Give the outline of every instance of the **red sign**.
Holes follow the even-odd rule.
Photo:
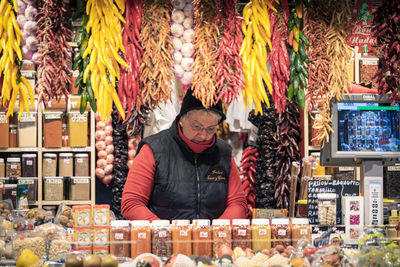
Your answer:
[[[351,30],[351,32],[346,38],[347,44],[353,47],[357,46],[362,47],[366,47],[370,48],[377,45],[377,40],[372,32],[373,20],[374,13],[377,9],[366,0],[359,0],[356,5],[352,9],[353,17],[347,26],[347,28]]]

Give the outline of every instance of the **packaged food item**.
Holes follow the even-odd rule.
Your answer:
[[[23,217],[15,217],[13,221],[13,227],[16,232],[29,231],[35,230],[34,229],[34,221],[29,219],[27,219]]]
[[[42,260],[42,261],[46,259],[46,240],[40,233],[32,232],[25,232],[17,234],[16,235],[13,241],[13,248],[15,257],[18,258],[21,254],[24,249],[29,249]]]
[[[130,238],[130,226],[129,221],[123,220],[113,220],[115,221],[111,221],[110,230],[110,254],[111,254],[117,257],[130,257],[130,246],[129,242]]]
[[[17,210],[21,211],[23,210],[27,210],[29,209],[28,198],[28,185],[26,184],[18,184],[17,187],[17,206]]]
[[[36,225],[35,232],[41,233],[40,234],[47,240],[49,240],[60,239],[60,235],[63,235],[63,228],[53,223],[49,222],[49,223],[44,224],[37,226]]]
[[[96,226],[107,226],[109,225],[110,217],[110,206],[106,204],[102,205],[94,205],[93,208],[93,225]]]
[[[8,147],[9,145],[9,122],[6,116],[5,112],[0,112],[0,137],[1,135],[0,142],[0,147]]]
[[[37,113],[31,111],[29,115],[25,111],[18,122],[18,147],[36,147],[37,145]]]
[[[273,241],[272,245],[275,247],[279,245],[287,246],[291,245],[291,229],[289,223],[289,219],[287,218],[273,218],[271,222],[271,234]]]
[[[43,161],[42,176],[45,177],[55,177],[57,174],[57,154],[51,153],[44,153],[43,156]]]
[[[93,247],[108,247],[109,243],[109,227],[107,226],[96,226],[94,227],[93,228]]]
[[[54,218],[55,217],[50,215],[52,214],[50,214],[43,209],[41,208],[32,208],[25,214],[25,218],[33,220],[38,225],[40,225],[48,222]]]
[[[309,224],[309,220],[306,218],[293,218],[292,221],[292,240],[293,246],[296,246],[299,240],[303,238],[309,240],[307,241],[311,242],[311,227]]]
[[[17,125],[11,124],[10,123],[9,130],[9,145],[7,145],[11,148],[13,148],[17,147]]]
[[[18,157],[9,157],[7,158],[6,171],[6,177],[12,178],[16,178],[21,177],[21,159]]]
[[[3,199],[11,201],[12,205],[12,207],[17,207],[17,184],[3,184],[2,192],[3,194]]]
[[[318,216],[319,224],[322,225],[335,225],[336,223],[336,201],[337,195],[334,193],[319,193],[318,195],[317,193],[318,203]]]
[[[212,256],[212,233],[210,224],[210,220],[206,219],[196,219],[198,220],[193,220],[193,255],[213,257]]]
[[[88,114],[86,111],[83,115],[78,112],[73,112],[68,114],[69,134],[70,147],[81,147],[88,146]]]
[[[90,200],[90,177],[71,177],[70,179],[69,200]]]
[[[91,251],[92,245],[92,231],[93,231],[92,227],[74,227],[74,238],[75,248],[78,249],[90,249]]]
[[[130,222],[131,224],[131,235],[130,233],[131,241],[131,255],[130,257],[134,259],[136,257],[141,254],[146,253],[151,253],[151,230],[149,221],[145,220],[135,220]]]
[[[257,219],[253,219],[252,222],[252,249],[255,251],[266,249],[270,249],[271,247],[271,229],[269,219],[265,219],[259,218]]]
[[[247,248],[251,248],[251,235],[250,220],[248,219],[233,219],[232,222],[232,247],[234,248],[239,247],[243,249],[244,250]]]
[[[82,227],[91,226],[92,224],[92,217],[91,206],[89,205],[76,205],[78,206],[73,206],[72,208],[74,216],[74,226],[77,227]]]
[[[45,177],[43,178],[44,184],[44,200],[49,201],[57,201],[64,200],[64,178],[62,177]]]
[[[23,177],[25,178],[18,178],[18,188],[21,188],[21,191],[25,189],[23,188],[26,188],[26,195],[28,203],[29,204],[33,204],[37,201],[38,187],[38,181],[37,177],[31,177],[27,178]],[[19,199],[20,199],[19,195],[18,198]],[[20,191],[19,189],[18,192]]]
[[[72,228],[74,225],[74,212],[71,207],[70,207],[64,204],[66,203],[61,203],[58,209],[55,219],[55,223],[58,224],[62,225],[64,227]]]
[[[37,177],[37,155],[35,154],[22,154],[22,177]]]
[[[89,176],[89,158],[87,153],[79,153],[74,155],[74,159],[75,167],[74,176],[82,177],[85,176]]]
[[[4,158],[0,158],[0,178],[7,177],[5,176],[6,174],[6,170],[4,160]]]
[[[169,220],[156,220],[152,221],[152,253],[164,260],[168,259],[172,254],[172,237],[170,228],[170,224]]]
[[[64,262],[69,255],[71,251],[72,245],[71,247],[71,242],[60,236],[60,237],[49,241],[48,254],[48,260],[58,262],[64,260]]]
[[[231,248],[232,236],[232,230],[230,224],[230,220],[226,219],[215,219],[212,221],[213,241],[213,249],[214,253],[213,256],[218,256],[218,251],[221,245],[225,245],[230,248]]]
[[[192,254],[192,247],[191,243],[192,237],[192,233],[189,220],[173,220],[172,223],[172,231],[173,251],[173,255],[182,254],[189,256]]]
[[[74,176],[73,175],[73,154],[71,153],[60,153],[59,156],[59,176],[66,177]]]
[[[47,112],[45,113],[44,114],[44,130],[43,134],[44,138],[44,142],[43,143],[44,147],[61,147],[62,145],[62,112]]]
[[[6,200],[4,200],[0,201],[0,216],[10,221],[13,219],[11,213],[11,212],[13,209],[13,203],[8,199]]]

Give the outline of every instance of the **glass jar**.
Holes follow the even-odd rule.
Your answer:
[[[172,231],[173,249],[173,253],[174,255],[181,254],[188,256],[192,255],[192,247],[191,243],[192,237],[192,233],[189,220],[173,220],[172,223]]]
[[[233,219],[232,222],[232,247],[234,248],[239,247],[243,249],[244,250],[247,248],[251,248],[251,235],[250,220],[248,219]]]
[[[18,122],[18,147],[36,147],[37,145],[37,116],[36,112],[31,112],[28,115],[25,111]]]
[[[57,154],[51,153],[44,153],[43,156],[43,161],[42,176],[45,177],[55,177],[57,174]]]
[[[6,177],[13,178],[17,178],[21,177],[21,159],[16,157],[9,157],[8,159],[7,157],[6,172]]]
[[[292,240],[293,246],[296,246],[298,241],[299,240],[303,238],[309,240],[307,241],[311,242],[311,227],[309,224],[309,220],[306,218],[293,218],[292,221]]]
[[[69,145],[69,136],[68,127],[66,123],[63,123],[62,126],[62,146],[64,147],[68,147]]]
[[[49,201],[57,201],[64,200],[64,190],[65,192],[64,185],[64,178],[62,177],[44,177],[43,179],[44,185],[44,189],[43,187],[44,193],[44,200]]]
[[[172,237],[169,223],[170,224],[169,220],[156,220],[152,221],[152,253],[156,255],[162,259],[160,260],[166,261],[172,254]]]
[[[4,160],[3,158],[0,158],[0,178],[3,178],[7,176],[5,176],[6,174],[6,170]]]
[[[44,147],[61,147],[62,145],[62,112],[48,112],[44,114],[44,130],[43,134],[44,140]]]
[[[232,230],[230,224],[230,220],[226,219],[215,219],[212,221],[213,239],[213,255],[214,257],[218,257],[218,252],[219,248],[223,245],[225,245],[230,248],[231,248],[232,236]]]
[[[271,234],[273,242],[272,241],[272,246],[275,247],[278,245],[289,246],[291,243],[291,229],[289,223],[289,219],[285,218],[273,218],[271,222]]]
[[[9,121],[6,117],[6,116],[5,112],[0,112],[0,137],[1,135],[0,142],[0,147],[6,148],[9,147]]]
[[[196,219],[198,220],[193,220],[193,228],[192,233],[193,239],[193,255],[213,257],[212,256],[212,234],[210,224],[210,220],[206,219]]]
[[[128,241],[130,240],[130,226],[129,221],[123,220],[113,220],[115,221],[111,221],[110,228],[110,254],[111,254],[117,257],[130,257],[130,245]]]
[[[134,220],[136,221],[131,221],[131,258],[133,259],[137,257],[139,255],[145,253],[151,253],[151,230],[149,221],[145,220]]]
[[[37,177],[37,155],[35,154],[22,154],[22,177]]]
[[[9,147],[12,148],[17,147],[17,125],[10,125],[9,132]]]
[[[267,249],[271,249],[271,229],[269,219],[264,219],[261,218],[257,219],[253,219],[252,222],[252,249],[255,251]]]
[[[59,156],[59,176],[65,177],[69,177],[73,176],[73,154],[71,153],[60,153]]]
[[[318,195],[317,193],[318,205],[318,216],[319,224],[322,225],[335,225],[336,223],[336,201],[337,195],[334,193],[319,193]]]
[[[89,176],[89,159],[88,154],[84,153],[79,153],[74,155],[74,159],[75,167],[74,176]]]

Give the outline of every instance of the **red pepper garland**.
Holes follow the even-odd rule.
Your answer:
[[[254,209],[256,205],[255,200],[256,196],[255,189],[256,180],[255,180],[254,176],[256,172],[256,161],[259,154],[256,148],[252,148],[251,146],[247,146],[243,151],[240,163],[241,172],[240,173],[240,177],[247,201],[248,205],[248,217],[252,217],[253,213],[253,209]]]
[[[243,85],[242,76],[242,60],[239,54],[243,39],[241,29],[242,18],[238,18],[238,13],[236,9],[236,0],[220,0],[221,11],[218,16],[219,25],[222,30],[222,34],[217,51],[216,84],[216,88],[218,92],[217,100],[222,99],[225,103],[230,104],[233,99],[236,99]]]

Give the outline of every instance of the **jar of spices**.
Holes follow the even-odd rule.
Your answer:
[[[5,174],[6,174],[5,167],[4,158],[0,158],[0,178],[6,177]]]
[[[25,111],[18,122],[18,147],[36,147],[37,145],[37,113],[35,112],[31,112],[28,115]]]
[[[71,153],[60,153],[59,156],[59,176],[65,177],[69,177],[73,176],[73,154]]]
[[[311,227],[309,224],[309,220],[306,218],[293,218],[292,221],[292,240],[293,246],[297,245],[298,240],[303,238],[309,240],[307,241],[311,242]]]
[[[4,112],[0,112],[0,137],[1,135],[0,142],[0,147],[9,147],[9,122],[7,118],[6,119],[6,115]]]
[[[169,223],[170,224],[169,220],[155,220],[153,221],[152,222],[152,253],[156,255],[161,258],[161,260],[165,261],[166,260],[172,255],[172,237]]]
[[[255,251],[266,249],[270,249],[271,247],[271,229],[269,219],[256,218],[258,219],[252,219],[252,249]]]
[[[232,230],[230,224],[230,220],[226,219],[215,219],[212,221],[213,241],[213,250],[214,254],[213,255],[214,257],[218,257],[218,252],[219,248],[223,245],[225,245],[231,248],[232,234]]]
[[[7,157],[6,172],[6,177],[13,178],[17,178],[21,177],[21,159],[16,157],[9,157],[8,159]]]
[[[64,200],[64,178],[62,177],[45,177],[43,178],[44,184],[44,200],[49,201],[57,201]]]
[[[145,253],[151,253],[151,233],[150,222],[146,220],[134,220],[136,221],[131,221],[131,235],[130,233],[131,241],[131,258],[135,258],[139,255]]]
[[[115,221],[111,221],[110,228],[110,254],[111,254],[117,257],[130,257],[130,226],[129,221],[123,220],[113,220]]]
[[[285,218],[273,218],[271,222],[271,234],[273,242],[272,243],[273,247],[275,247],[278,245],[289,246],[291,243],[291,229],[289,223],[289,219]]]
[[[37,155],[35,154],[22,154],[22,177],[37,177]]]
[[[193,255],[213,257],[212,256],[212,234],[210,224],[210,220],[206,219],[196,219],[198,220],[193,220],[193,230],[192,234],[193,238]]]
[[[192,234],[189,220],[173,220],[172,223],[172,231],[173,249],[173,253],[174,255],[181,254],[188,256],[192,255],[192,247],[191,242],[192,238]]]
[[[72,147],[84,147],[88,145],[88,114],[86,111],[83,115],[78,112],[72,112],[68,114],[69,134],[69,139],[71,148]]]
[[[74,154],[74,159],[75,167],[74,176],[89,176],[89,159],[88,154],[84,153],[77,153],[79,154]]]
[[[44,153],[43,156],[43,165],[42,176],[45,177],[55,177],[57,174],[57,154],[51,153]]]
[[[43,132],[44,140],[44,147],[61,147],[62,145],[62,112],[47,112],[45,113],[44,114],[44,134]]]
[[[251,248],[251,235],[250,220],[248,219],[233,219],[232,222],[232,247],[234,248],[239,247],[243,249],[244,250],[247,248]]]
[[[10,125],[9,130],[9,147],[12,148],[17,147],[17,125],[12,125],[14,124]]]
[[[90,200],[90,177],[71,177],[70,179],[69,200]]]

